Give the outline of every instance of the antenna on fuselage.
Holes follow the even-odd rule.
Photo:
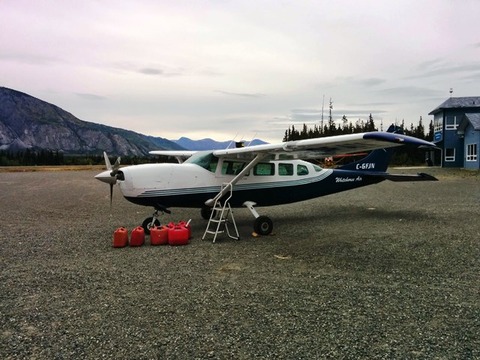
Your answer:
[[[238,132],[235,136],[230,142],[226,148],[227,149],[229,149],[230,148],[232,144],[234,144],[236,139],[238,135]]]
[[[249,145],[250,147],[250,145],[253,141],[254,139],[255,141],[255,138],[258,133],[259,132],[257,132],[253,135],[252,140],[249,141],[247,145],[244,145],[248,147]]]

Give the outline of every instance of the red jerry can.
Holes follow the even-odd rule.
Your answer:
[[[169,230],[167,227],[163,226],[156,226],[150,229],[150,244],[153,245],[164,245],[168,244],[168,234]]]
[[[132,230],[129,246],[141,246],[144,244],[145,238],[145,233],[143,227],[139,226]]]
[[[177,225],[173,228],[170,228],[168,234],[168,244],[174,246],[187,245],[189,240],[188,229],[185,228]]]
[[[120,227],[114,231],[113,240],[113,246],[114,248],[118,248],[125,247],[128,243],[128,230],[124,227]]]
[[[188,231],[188,239],[191,239],[191,230],[190,221],[192,220],[187,221],[189,222],[181,221],[178,223],[178,226],[186,228]]]

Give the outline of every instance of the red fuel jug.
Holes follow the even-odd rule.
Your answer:
[[[124,227],[120,227],[114,231],[113,240],[113,246],[114,248],[118,248],[125,247],[128,243],[128,230]]]
[[[150,229],[150,244],[153,245],[164,245],[168,244],[168,234],[169,230],[167,227],[163,226],[156,226]]]
[[[141,246],[144,244],[145,238],[145,233],[143,227],[139,226],[132,230],[129,246]]]
[[[169,245],[175,246],[186,245],[188,244],[189,237],[189,233],[187,228],[176,225],[174,228],[170,228],[168,234],[168,241]]]
[[[186,228],[188,231],[188,239],[191,239],[191,230],[190,221],[192,220],[187,221],[189,222],[181,221],[178,223],[178,226]]]

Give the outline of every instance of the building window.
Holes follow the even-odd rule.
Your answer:
[[[446,130],[456,130],[458,126],[457,119],[457,117],[455,116],[447,116],[446,119],[446,127],[445,125]]]
[[[441,132],[443,129],[443,118],[441,117],[437,117],[437,115],[434,119],[434,132]]]
[[[477,144],[468,144],[467,147],[467,152],[466,161],[477,161]]]
[[[449,148],[445,149],[445,161],[455,161],[455,149],[453,148]]]

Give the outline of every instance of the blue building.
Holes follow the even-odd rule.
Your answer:
[[[442,167],[462,167],[468,169],[480,169],[480,158],[478,152],[480,148],[480,97],[451,97],[444,102],[428,114],[434,116],[434,138],[433,142],[441,149],[441,159],[440,163]]]

